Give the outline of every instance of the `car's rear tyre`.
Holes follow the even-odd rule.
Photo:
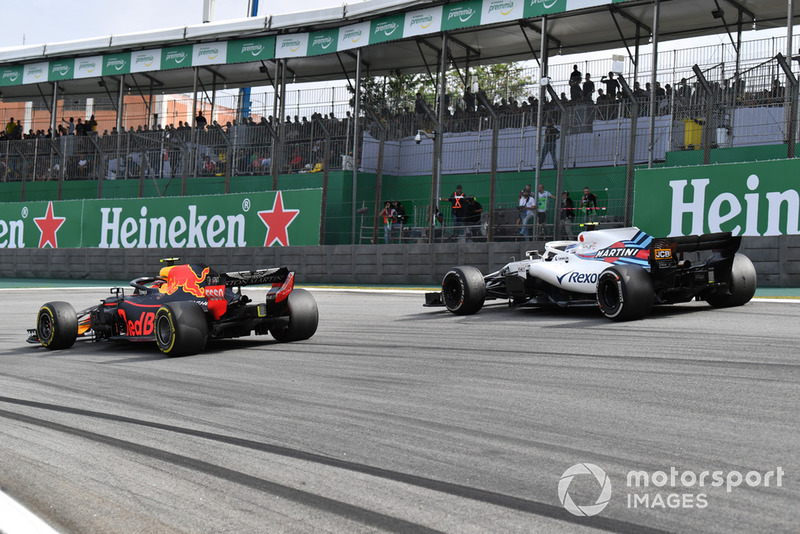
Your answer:
[[[654,298],[654,289],[649,273],[640,267],[632,266],[616,266],[605,270],[600,274],[597,284],[597,298],[601,311],[607,318],[617,321],[624,321],[642,318],[650,313]]]
[[[457,315],[466,315],[473,314],[480,310],[486,299],[486,287],[483,276],[478,268],[468,266],[454,267],[444,276],[442,284],[442,294],[445,305],[449,311]]]
[[[205,313],[201,307],[193,302],[174,302],[162,305],[156,312],[154,329],[156,342],[161,352],[168,356],[181,356],[197,354],[205,348],[208,335],[208,325]]]
[[[71,304],[64,302],[50,302],[43,305],[40,309],[37,318],[36,327],[38,339],[43,346],[52,350],[65,349],[71,347],[77,338],[78,330],[78,322],[77,315]]]
[[[750,301],[753,297],[755,293],[757,284],[757,276],[755,268],[751,261],[747,256],[738,253],[734,255],[729,284],[729,294],[715,294],[709,295],[706,299],[711,306],[718,307],[729,307],[740,306]]]
[[[298,341],[308,339],[313,336],[318,327],[319,315],[316,301],[311,293],[302,289],[294,289],[289,295],[287,299],[287,305],[289,316],[289,324],[284,327],[271,329],[271,334],[278,341],[283,342]]]

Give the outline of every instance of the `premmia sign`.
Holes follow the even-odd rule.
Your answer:
[[[772,236],[800,234],[800,186],[794,178],[800,171],[800,163],[797,159],[767,162],[644,170],[637,171],[634,204],[634,224],[653,235],[680,236],[729,231],[735,236]]]

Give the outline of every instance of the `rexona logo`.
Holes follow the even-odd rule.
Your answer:
[[[253,57],[257,57],[262,53],[265,48],[263,45],[255,43],[246,43],[242,45],[241,51],[241,55],[242,54],[250,53]]]
[[[432,25],[434,18],[432,15],[415,15],[411,20],[408,27],[412,27],[418,24],[421,28],[426,29]]]
[[[557,277],[559,284],[569,283],[587,284],[585,283],[595,284],[597,283],[598,275],[597,273],[581,273],[577,271],[571,271]]]
[[[123,217],[123,207],[100,208],[102,219],[100,227],[100,239],[99,248],[166,248],[243,247],[247,245],[245,238],[245,219],[243,214],[224,216],[218,215],[198,215],[196,205],[189,205],[187,215],[177,215],[169,219],[162,217],[147,218],[148,209],[144,205],[139,211],[139,218]]]
[[[119,58],[113,58],[108,60],[106,66],[109,68],[113,68],[118,71],[119,71],[125,68],[127,62],[123,59]]]
[[[394,22],[386,22],[378,25],[375,30],[375,33],[382,33],[387,36],[390,36],[398,29],[399,25]]]
[[[471,8],[464,8],[460,9],[456,9],[448,13],[448,21],[456,18],[461,21],[459,22],[465,23],[469,21],[476,12],[476,11]]]
[[[507,15],[511,13],[514,9],[515,5],[515,1],[496,1],[491,3],[489,8],[488,13],[491,13],[497,11],[502,15]],[[553,4],[554,2],[557,0],[553,0]]]
[[[288,48],[293,52],[296,52],[300,48],[302,44],[300,40],[294,39],[296,40],[289,40],[283,41],[281,45],[281,49]]]
[[[349,40],[354,43],[358,42],[361,38],[364,33],[360,30],[350,30],[345,32],[342,39],[345,40]]]
[[[312,46],[317,47],[321,47],[322,49],[326,49],[330,47],[333,42],[333,38],[329,36],[319,36],[315,37],[312,43]]]
[[[170,52],[166,55],[166,61],[173,61],[179,64],[183,62],[186,59],[187,55],[184,51],[174,51]]]
[[[724,192],[711,199],[706,199],[706,189],[710,182],[710,179],[676,180],[670,181],[669,185],[672,190],[671,225],[669,236],[698,235],[705,233],[705,227],[711,233],[729,231],[735,236],[762,236],[795,235],[800,234],[800,196],[797,189],[788,189],[784,191],[759,192],[760,181],[758,175],[752,174],[745,180],[748,193],[738,196],[731,192]],[[686,215],[690,216],[689,234],[683,234],[683,222]],[[763,233],[759,233],[759,220],[764,218],[766,214],[766,227]],[[785,213],[785,219],[781,216]]]

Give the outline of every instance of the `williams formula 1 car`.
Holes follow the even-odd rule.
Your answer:
[[[270,333],[277,341],[294,341],[307,339],[315,334],[318,324],[318,309],[313,296],[307,291],[294,288],[294,274],[285,267],[241,272],[218,273],[205,265],[174,265],[175,259],[170,259],[157,276],[137,278],[129,283],[133,290],[128,295],[125,288],[112,287],[110,296],[97,305],[77,313],[68,302],[51,302],[43,305],[38,313],[35,329],[29,330],[28,343],[39,343],[50,350],[70,348],[78,338],[96,341],[109,340],[155,341],[160,350],[168,356],[196,354],[203,350],[209,338],[214,339],[247,336],[254,330],[257,335]],[[241,286],[271,284],[264,302],[254,303],[248,296],[241,293]]]
[[[498,271],[484,276],[478,269],[469,266],[455,267],[443,277],[442,292],[426,293],[426,306],[443,306],[456,315],[466,315],[478,312],[486,300],[496,299],[508,300],[510,306],[523,307],[550,306],[598,306],[604,316],[617,321],[636,319],[646,316],[654,304],[667,304],[703,300],[716,307],[740,306],[750,301],[756,291],[756,271],[750,260],[737,252],[742,238],[726,233],[656,239],[635,227],[618,229],[587,231],[580,233],[577,241],[555,241],[546,243],[543,255],[536,251],[527,251],[527,260],[510,262]],[[700,259],[702,251],[709,252],[704,259]]]

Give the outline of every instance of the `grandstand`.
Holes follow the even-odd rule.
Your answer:
[[[603,199],[606,224],[631,223],[634,167],[792,158],[797,137],[797,61],[792,60],[792,29],[798,12],[787,13],[786,3],[774,1],[565,0],[553,3],[512,3],[501,11],[497,0],[450,3],[385,0],[293,15],[269,16],[151,32],[0,50],[0,118],[7,129],[0,135],[0,169],[4,201],[56,200],[87,197],[168,195],[285,188],[294,184],[341,189],[323,196],[324,243],[373,241],[382,198],[403,199],[410,210],[408,238],[435,240],[437,202],[457,182],[484,200],[489,240],[514,234],[501,229],[523,183],[545,183],[559,199],[562,190],[576,192],[589,184]],[[400,74],[423,74],[435,82],[422,107],[390,105],[384,100],[363,98],[359,81]],[[462,88],[472,89],[476,65],[527,60],[522,77],[534,81],[513,94],[495,90],[496,100],[469,105]],[[724,44],[659,53],[659,41],[722,33],[730,37]],[[540,153],[546,120],[553,119],[560,131],[556,168],[542,167]],[[596,89],[584,98],[574,98],[569,82],[573,63],[581,73],[592,73]],[[614,71],[624,81],[614,98],[598,98],[602,75]],[[742,40],[743,28],[786,28],[787,37]],[[581,60],[579,54],[622,47],[628,57]],[[342,79],[351,87],[305,88],[305,82]],[[230,88],[259,87],[245,103]],[[560,234],[558,218],[550,213],[550,234]],[[83,123],[73,134],[70,116]],[[459,92],[448,86],[448,78],[458,80]],[[443,224],[449,224],[449,210],[442,209]],[[648,54],[639,52],[649,39]]]

